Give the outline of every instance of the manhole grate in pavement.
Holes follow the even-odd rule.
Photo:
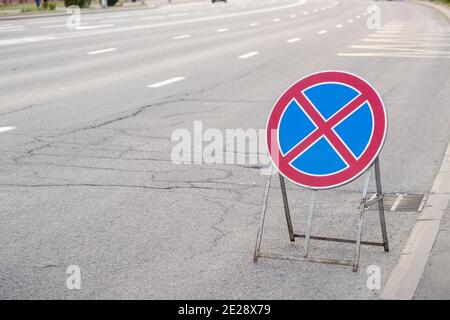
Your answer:
[[[416,211],[421,212],[427,199],[428,194],[416,194],[398,193],[393,194],[384,194],[383,200],[384,206],[384,210],[389,211],[401,211],[406,212]],[[376,204],[370,207],[371,210],[377,210],[377,206]],[[375,194],[370,194],[368,199],[375,197]]]

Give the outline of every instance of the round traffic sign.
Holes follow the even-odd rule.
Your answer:
[[[363,173],[375,160],[382,148],[387,133],[387,117],[385,108],[380,97],[373,87],[360,77],[341,71],[323,71],[303,78],[287,89],[278,100],[270,113],[267,125],[266,139],[270,158],[281,174],[295,184],[312,189],[328,189],[348,183]]]

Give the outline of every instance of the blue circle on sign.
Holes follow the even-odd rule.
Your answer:
[[[345,84],[329,82],[315,85],[303,90],[303,95],[308,101],[313,110],[314,115],[294,98],[290,102],[281,116],[278,131],[278,141],[281,154],[286,155],[315,131],[319,130],[328,131],[332,130],[333,135],[323,135],[289,163],[298,171],[314,176],[330,175],[344,170],[350,166],[337,146],[343,144],[355,159],[359,158],[367,148],[373,135],[374,121],[372,110],[367,101],[360,106],[332,127],[325,125],[321,127],[317,124],[317,114],[321,123],[332,122],[335,115],[360,95],[359,91]],[[311,119],[315,115],[316,119]]]

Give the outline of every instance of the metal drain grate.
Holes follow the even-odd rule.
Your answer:
[[[399,193],[394,194],[384,194],[383,200],[384,206],[384,210],[389,211],[401,211],[403,212],[410,211],[408,212],[415,211],[421,212],[424,206],[428,196],[428,194],[415,194]],[[373,205],[369,210],[377,210],[377,205]],[[375,197],[375,194],[370,194],[368,198]]]

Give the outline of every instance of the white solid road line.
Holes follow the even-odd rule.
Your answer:
[[[150,88],[157,88],[170,84],[180,81],[185,79],[185,77],[182,77],[179,76],[166,80],[156,83],[147,86]]]
[[[4,26],[0,26],[0,30],[7,30],[20,28],[24,28],[24,26],[22,25],[2,25]]]
[[[168,17],[176,17],[185,16],[189,14],[187,13],[176,13],[174,14],[170,14],[166,16]]]
[[[434,182],[429,196],[422,212],[419,216],[406,244],[401,254],[399,261],[391,273],[386,283],[380,296],[383,299],[396,299],[408,300],[413,299],[424,270],[429,258],[436,238],[439,232],[441,221],[450,202],[450,143],[449,143],[440,168]]]
[[[221,33],[222,32],[226,32],[230,30],[227,28],[220,28],[222,29],[217,29],[216,32]]]
[[[145,17],[141,17],[138,19],[145,20],[151,20],[164,18],[164,16],[160,15],[156,16],[151,16]]]
[[[286,41],[288,43],[292,43],[297,42],[301,40],[300,38],[293,38]]]
[[[238,58],[242,59],[246,59],[248,58],[256,55],[260,53],[256,51],[252,51],[254,52],[250,52],[239,56]]]
[[[37,42],[48,40],[52,40],[55,39],[54,37],[40,36],[36,37],[30,37],[24,38],[12,39],[0,40],[0,46],[12,45],[28,43]]]
[[[324,34],[327,33],[327,30],[321,30],[316,33],[320,34]]]
[[[177,40],[182,39],[189,38],[192,36],[188,34],[184,35],[182,35],[173,37],[173,39]]]
[[[16,129],[16,127],[0,127],[0,133],[6,132],[12,130]]]
[[[135,19],[129,18],[121,18],[119,19],[105,19],[101,21],[101,22],[109,24],[110,23],[115,23],[120,22],[131,21]]]
[[[89,30],[103,28],[108,27],[112,27],[115,25],[113,24],[106,24],[102,25],[98,25],[86,26],[81,26],[76,28],[76,30]]]
[[[27,29],[22,27],[20,28],[12,28],[4,29],[0,29],[0,33],[12,32],[19,31],[23,31]]]
[[[41,26],[42,29],[46,29],[61,28],[67,28],[67,25],[66,24],[63,24],[59,25],[53,25],[45,26]]]
[[[86,53],[89,55],[94,55],[103,53],[112,52],[118,50],[115,48],[109,48],[105,49],[99,50],[88,52]]]

